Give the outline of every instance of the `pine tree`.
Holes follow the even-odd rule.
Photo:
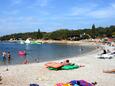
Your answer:
[[[95,30],[95,25],[93,23],[92,28],[92,38],[95,38],[96,31]]]
[[[37,35],[37,39],[41,39],[43,36],[41,32],[40,33],[40,29],[38,29]]]

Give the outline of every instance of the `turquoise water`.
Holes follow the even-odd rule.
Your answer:
[[[6,51],[6,52],[10,51],[11,55],[12,59],[13,58],[10,63],[11,64],[20,64],[26,59],[28,59],[30,63],[36,62],[40,62],[49,61],[61,59],[66,58],[70,57],[69,58],[77,56],[81,54],[85,54],[84,53],[92,51],[94,49],[96,49],[94,47],[90,46],[91,47],[87,46],[82,46],[83,51],[82,49],[81,51],[81,46],[77,45],[73,45],[59,44],[28,44],[30,45],[23,44],[13,43],[5,42],[1,42],[0,45],[0,52]],[[22,51],[25,50],[27,54],[26,56],[20,57],[18,54],[19,51]],[[0,59],[0,64],[3,65],[2,57],[2,53],[1,52]]]

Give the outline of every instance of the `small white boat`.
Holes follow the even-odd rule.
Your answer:
[[[26,43],[22,40],[20,40],[19,42],[20,44],[24,44]]]
[[[28,39],[26,39],[25,43],[28,44],[30,44],[32,42]]]

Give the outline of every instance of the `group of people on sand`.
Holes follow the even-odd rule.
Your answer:
[[[113,48],[111,52],[109,49],[107,49],[103,48],[103,53],[101,54],[109,54],[107,53],[115,54],[115,45],[112,45]],[[115,73],[115,68],[112,69],[104,70],[103,69],[103,73]],[[112,46],[110,45],[109,45],[105,43],[105,45]]]
[[[7,60],[9,64],[11,60],[11,56],[10,52],[4,52],[6,51],[2,52],[2,58],[5,65]]]

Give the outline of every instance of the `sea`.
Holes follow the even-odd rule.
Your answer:
[[[76,57],[77,59],[77,57],[86,53],[90,52],[96,48],[93,46],[83,46],[76,44],[77,45],[73,44],[75,45],[71,44],[60,44],[54,43],[50,44],[46,43],[48,44],[43,43],[45,44],[23,44],[8,42],[0,42],[0,66],[3,65],[11,65],[22,64],[25,60],[25,59],[29,61],[29,63],[37,63],[35,62],[39,63],[37,62],[51,61],[58,60],[62,59]],[[6,61],[5,64],[3,60],[2,52],[10,52],[11,56],[11,59],[9,63],[6,59]],[[26,53],[26,55],[22,56],[19,55],[19,51],[25,51]]]

